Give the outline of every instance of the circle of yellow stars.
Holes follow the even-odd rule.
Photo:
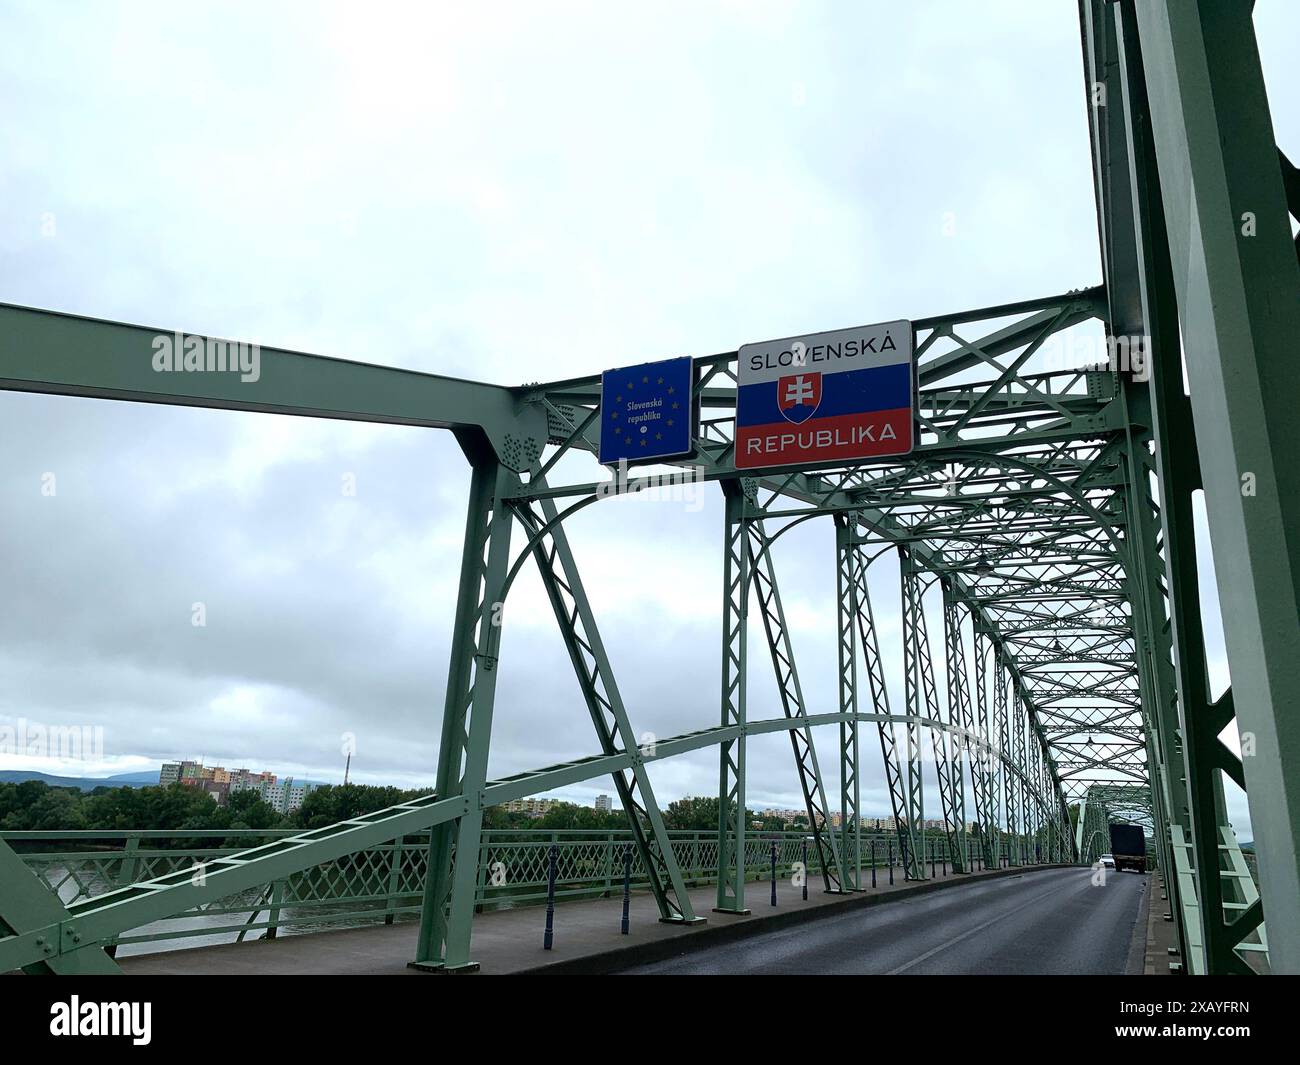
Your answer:
[[[626,391],[632,391],[635,387],[635,381],[629,380],[626,385]],[[680,406],[679,401],[672,401],[671,410],[678,410]],[[649,375],[643,375],[641,384],[649,384],[650,380]],[[616,410],[610,413],[611,420],[617,420],[619,416]],[[623,403],[623,396],[620,394],[615,396],[615,403]],[[640,447],[646,447],[648,443],[648,438],[644,438],[640,440]],[[666,427],[671,428],[674,424],[674,420],[670,418],[666,420]],[[624,443],[630,445],[632,441],[632,436],[624,436]],[[675,393],[675,387],[670,385],[667,390],[667,394],[671,395]],[[655,382],[659,385],[663,385],[665,379],[660,375]],[[662,432],[655,432],[654,440],[662,440]]]

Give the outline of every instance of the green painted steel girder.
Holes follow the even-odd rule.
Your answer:
[[[391,367],[257,346],[256,376],[234,369],[156,370],[157,343],[167,343],[175,366],[181,364],[182,337],[198,343],[201,357],[213,350],[213,365],[237,366],[238,355],[227,350],[228,340],[0,303],[0,389],[110,399],[443,428],[473,437],[486,436],[501,463],[514,470],[528,469],[540,454],[546,439],[545,417],[540,410],[521,401],[514,389]]]
[[[1300,381],[1295,357],[1300,329],[1300,274],[1249,5],[1186,0],[1150,0],[1135,10],[1178,316],[1232,682],[1228,715],[1234,712],[1248,755],[1242,759],[1271,938],[1273,970],[1300,974],[1300,717],[1294,713],[1295,693],[1300,687],[1300,473],[1293,440],[1300,429]],[[1218,833],[1197,831],[1197,863],[1217,862]],[[1230,768],[1214,749],[1217,732],[1206,728],[1203,772]]]

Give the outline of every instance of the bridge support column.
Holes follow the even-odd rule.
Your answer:
[[[481,793],[486,781],[501,629],[501,595],[507,571],[512,515],[503,497],[517,479],[494,459],[480,456],[474,459],[454,627],[436,786],[438,798],[460,796],[465,804],[461,815],[432,829],[417,949],[413,967],[451,971],[478,968],[468,957],[482,825]]]
[[[721,726],[737,728],[735,737],[719,744],[719,781],[717,899],[715,913],[748,914],[744,904],[745,876],[745,816],[746,634],[749,591],[749,556],[746,539],[746,499],[740,479],[723,482],[725,515],[724,528]]]
[[[916,722],[911,717],[904,719],[909,756],[908,778],[904,780],[897,740],[896,723],[892,718],[890,701],[867,579],[868,568],[872,560],[867,558],[861,544],[856,540],[860,518],[855,514],[849,516],[845,537],[852,545],[853,564],[848,572],[854,582],[852,602],[860,637],[874,712],[885,715],[878,723],[878,736],[899,846],[899,854],[905,878],[912,880],[924,879],[921,850],[917,834],[920,826],[913,823],[911,815],[911,788],[913,779],[911,755],[916,748],[915,737]]]
[[[955,750],[952,765],[955,846],[952,858],[954,872],[970,872],[967,843],[964,766],[970,764],[971,737],[975,726],[969,691],[970,678],[967,669],[959,607],[950,582],[942,582],[949,724],[962,731],[953,733]],[[977,821],[983,822],[984,796],[983,782],[977,764],[972,766],[971,781],[975,799]]]
[[[921,850],[922,878],[926,859],[923,790],[923,762],[919,741],[921,722],[927,719],[934,721],[938,716],[938,701],[933,674],[923,600],[924,589],[916,562],[908,548],[899,547],[900,565],[906,706],[908,737],[909,826],[913,826],[914,838]],[[951,825],[950,785],[944,735],[931,727],[930,734],[945,830]]]
[[[983,807],[979,812],[980,822],[980,839],[984,868],[996,868],[1000,839],[998,800],[998,779],[995,775],[1000,764],[996,751],[995,723],[990,712],[989,666],[994,654],[994,648],[989,634],[979,621],[974,620],[974,649],[978,726],[978,734],[981,739],[975,769],[982,783]]]
[[[1220,699],[1184,698],[1184,715],[1198,891],[1204,892],[1207,959],[1211,968],[1238,968],[1232,948],[1259,918],[1255,905],[1232,922],[1224,921],[1219,877],[1222,773],[1247,786],[1274,972],[1300,973],[1300,717],[1292,711],[1300,682],[1300,469],[1293,455],[1300,391],[1295,372],[1295,342],[1300,333],[1300,280],[1282,176],[1249,5],[1163,1],[1139,5],[1136,16],[1169,254],[1178,312],[1189,393],[1185,400],[1196,435],[1232,684]],[[1246,758],[1238,760],[1216,737],[1235,714]],[[1162,358],[1167,389],[1177,384],[1178,352],[1172,342]],[[1176,529],[1189,556],[1194,542],[1189,520]],[[1203,660],[1192,663],[1199,686]]]
[[[839,682],[838,689],[840,714],[849,715],[839,726],[840,751],[841,807],[842,815],[840,849],[845,871],[844,888],[861,891],[861,853],[860,792],[858,774],[859,748],[857,683],[857,644],[855,622],[858,612],[854,572],[856,559],[852,541],[852,529],[846,515],[835,515],[837,577],[837,635]]]

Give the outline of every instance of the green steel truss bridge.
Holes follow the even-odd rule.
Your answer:
[[[924,879],[925,818],[938,812],[959,872],[967,854],[1010,852],[1012,862],[1091,862],[1105,849],[1111,819],[1144,823],[1157,852],[1189,972],[1300,971],[1300,718],[1293,694],[1300,689],[1300,479],[1293,440],[1299,406],[1300,269],[1289,216],[1300,216],[1300,176],[1275,143],[1248,4],[1207,0],[1082,1],[1080,11],[1104,285],[915,321],[917,446],[908,456],[843,466],[738,472],[733,463],[736,352],[695,360],[700,418],[692,469],[724,496],[720,716],[700,731],[643,744],[633,728],[565,529],[567,519],[607,497],[608,474],[594,462],[601,398],[599,376],[508,388],[264,347],[256,383],[228,373],[154,373],[150,362],[155,329],[0,305],[0,387],[14,390],[434,427],[453,431],[472,469],[435,794],[213,861],[64,905],[0,842],[0,968],[64,973],[117,971],[104,946],[119,933],[413,833],[428,833],[429,852],[416,966],[448,970],[472,966],[471,931],[478,851],[485,807],[599,777],[612,777],[663,920],[697,922],[647,771],[652,762],[715,747],[719,758],[717,911],[743,911],[747,738],[788,733],[826,889],[859,889],[859,766],[880,751],[907,876]],[[502,611],[523,566],[537,566],[572,663],[595,740],[591,757],[494,780],[488,774]],[[834,524],[839,667],[837,705],[806,705],[775,566],[783,534],[812,520]],[[1193,507],[1204,496],[1232,684],[1213,699],[1207,677]],[[783,716],[749,719],[746,662],[753,651],[773,664]],[[1258,866],[1258,889],[1225,813],[1224,777],[1247,790]],[[903,662],[881,655],[878,621],[901,616]],[[1074,366],[1059,353],[1082,336],[1116,359]],[[839,796],[826,794],[827,746],[838,763]],[[1219,739],[1235,722],[1244,756]],[[926,797],[923,762],[939,785]]]

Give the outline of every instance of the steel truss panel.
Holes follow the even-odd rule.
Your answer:
[[[627,754],[630,766],[611,774],[663,921],[695,921],[695,916],[678,863],[669,844],[666,827],[645,768],[644,753],[635,736],[601,638],[567,538],[553,502],[545,498],[533,506],[517,504],[520,518],[530,533],[533,553],[579,682],[604,755]]]
[[[762,521],[758,519],[747,523],[747,539],[753,588],[756,592],[783,711],[787,718],[806,720],[807,715],[797,668],[781,601],[772,554]],[[811,729],[806,726],[789,730],[797,772],[827,892],[842,892],[845,879],[840,848],[831,824]]]
[[[861,641],[873,708],[892,718],[878,722],[878,733],[895,830],[899,841],[899,854],[905,878],[915,880],[925,879],[925,874],[919,834],[921,821],[913,815],[913,809],[922,810],[922,796],[912,797],[913,784],[920,788],[920,776],[912,772],[912,755],[919,747],[917,740],[918,721],[909,711],[904,720],[905,740],[909,756],[909,773],[905,781],[903,776],[895,722],[890,714],[890,701],[871,598],[867,583],[867,572],[871,563],[861,546],[853,544],[852,527],[860,519],[854,514],[852,522],[845,522],[840,536],[848,546],[849,562],[848,576],[852,579],[849,607],[855,617]]]
[[[909,822],[919,826],[918,840],[924,849],[924,811],[920,800],[921,790],[922,756],[910,725],[910,718],[943,721],[934,676],[923,598],[924,586],[920,573],[910,552],[905,548],[900,548],[903,613],[905,695],[909,724],[908,775],[913,798],[909,810]],[[935,763],[945,835],[949,853],[956,854],[957,831],[954,822],[958,815],[953,763],[950,753],[950,733],[931,726],[930,734]]]

